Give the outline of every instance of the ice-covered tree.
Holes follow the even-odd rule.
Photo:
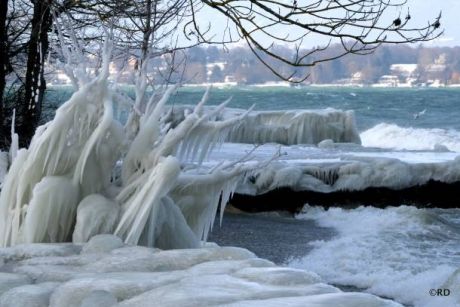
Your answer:
[[[0,198],[0,244],[6,246],[26,242],[59,242],[72,240],[80,243],[99,233],[115,233],[129,243],[167,248],[178,247],[197,247],[201,239],[206,239],[220,205],[222,211],[238,181],[250,168],[239,161],[220,164],[212,169],[200,167],[201,162],[214,145],[220,141],[242,120],[246,117],[247,113],[225,120],[215,120],[228,101],[212,109],[204,108],[209,95],[209,89],[193,110],[184,110],[183,119],[174,127],[170,127],[174,117],[166,106],[169,97],[177,90],[177,86],[154,88],[155,92],[150,95],[143,81],[136,83],[136,94],[145,97],[145,103],[129,109],[136,113],[137,120],[128,121],[124,128],[114,115],[114,104],[136,104],[119,95],[115,85],[109,83],[109,68],[113,46],[110,40],[104,46],[101,69],[94,77],[83,62],[72,66],[72,59],[83,59],[77,48],[69,49],[64,48],[67,59],[67,69],[75,81],[76,91],[69,100],[58,109],[53,120],[37,129],[29,148],[19,150],[4,181]],[[144,80],[146,71],[142,69],[137,78]]]

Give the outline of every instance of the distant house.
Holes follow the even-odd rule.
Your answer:
[[[399,79],[398,76],[394,75],[384,75],[380,77],[378,83],[373,84],[372,87],[397,87],[399,83]]]
[[[351,75],[350,83],[353,85],[360,85],[364,83],[363,73],[361,72],[356,72]]]
[[[418,67],[418,65],[416,64],[393,64],[390,66],[390,70],[393,75],[397,75],[405,78],[412,77],[413,77]]]
[[[208,71],[212,71],[212,69],[216,66],[217,66],[222,70],[224,70],[227,64],[226,62],[211,62],[213,63],[208,63],[207,62],[206,67]]]
[[[206,78],[207,82],[218,82],[222,81],[224,77],[223,72],[227,64],[226,62],[212,62],[206,64]]]
[[[433,64],[430,64],[426,66],[425,71],[431,73],[436,73],[445,71],[447,67],[446,63],[447,61],[447,55],[444,53],[443,53],[436,59],[435,60]]]

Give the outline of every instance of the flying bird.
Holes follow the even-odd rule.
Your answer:
[[[414,120],[418,119],[418,118],[426,113],[426,109],[423,110],[423,111],[416,113],[413,114],[413,118]]]

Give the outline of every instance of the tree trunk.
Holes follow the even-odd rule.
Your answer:
[[[6,85],[6,80],[8,61],[8,53],[6,21],[8,5],[8,0],[2,0],[0,3],[0,149],[5,146],[5,141],[6,135],[4,135],[7,130],[5,128],[3,109],[4,103],[4,93]]]
[[[25,87],[23,101],[19,101],[20,107],[20,125],[16,128],[24,145],[28,144],[34,133],[40,119],[44,94],[46,87],[46,82],[44,76],[44,64],[49,45],[48,34],[52,24],[52,16],[50,10],[52,0],[36,0],[31,2],[34,4],[33,16],[31,24],[31,35],[28,43],[27,56],[27,66],[25,80]]]

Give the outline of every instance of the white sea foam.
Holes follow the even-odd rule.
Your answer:
[[[404,206],[396,208],[381,209],[364,207],[351,210],[332,208],[327,211],[321,208],[314,208],[307,205],[298,217],[302,219],[312,219],[323,226],[336,228],[338,236],[329,241],[318,241],[313,243],[314,247],[313,251],[302,259],[297,259],[290,262],[290,267],[303,268],[316,272],[328,282],[340,285],[350,285],[365,289],[370,293],[393,298],[399,302],[419,307],[438,306],[460,306],[460,247],[458,243],[460,239],[460,209],[443,210],[439,209],[420,209]],[[443,288],[450,289],[450,297],[430,297],[429,290]]]
[[[374,147],[387,148],[401,150],[430,150],[441,149],[444,145],[448,150],[460,152],[460,132],[452,129],[451,130],[436,128],[431,129],[415,128],[409,128],[401,127],[395,124],[381,123],[361,133],[360,135],[363,146],[370,147]]]

